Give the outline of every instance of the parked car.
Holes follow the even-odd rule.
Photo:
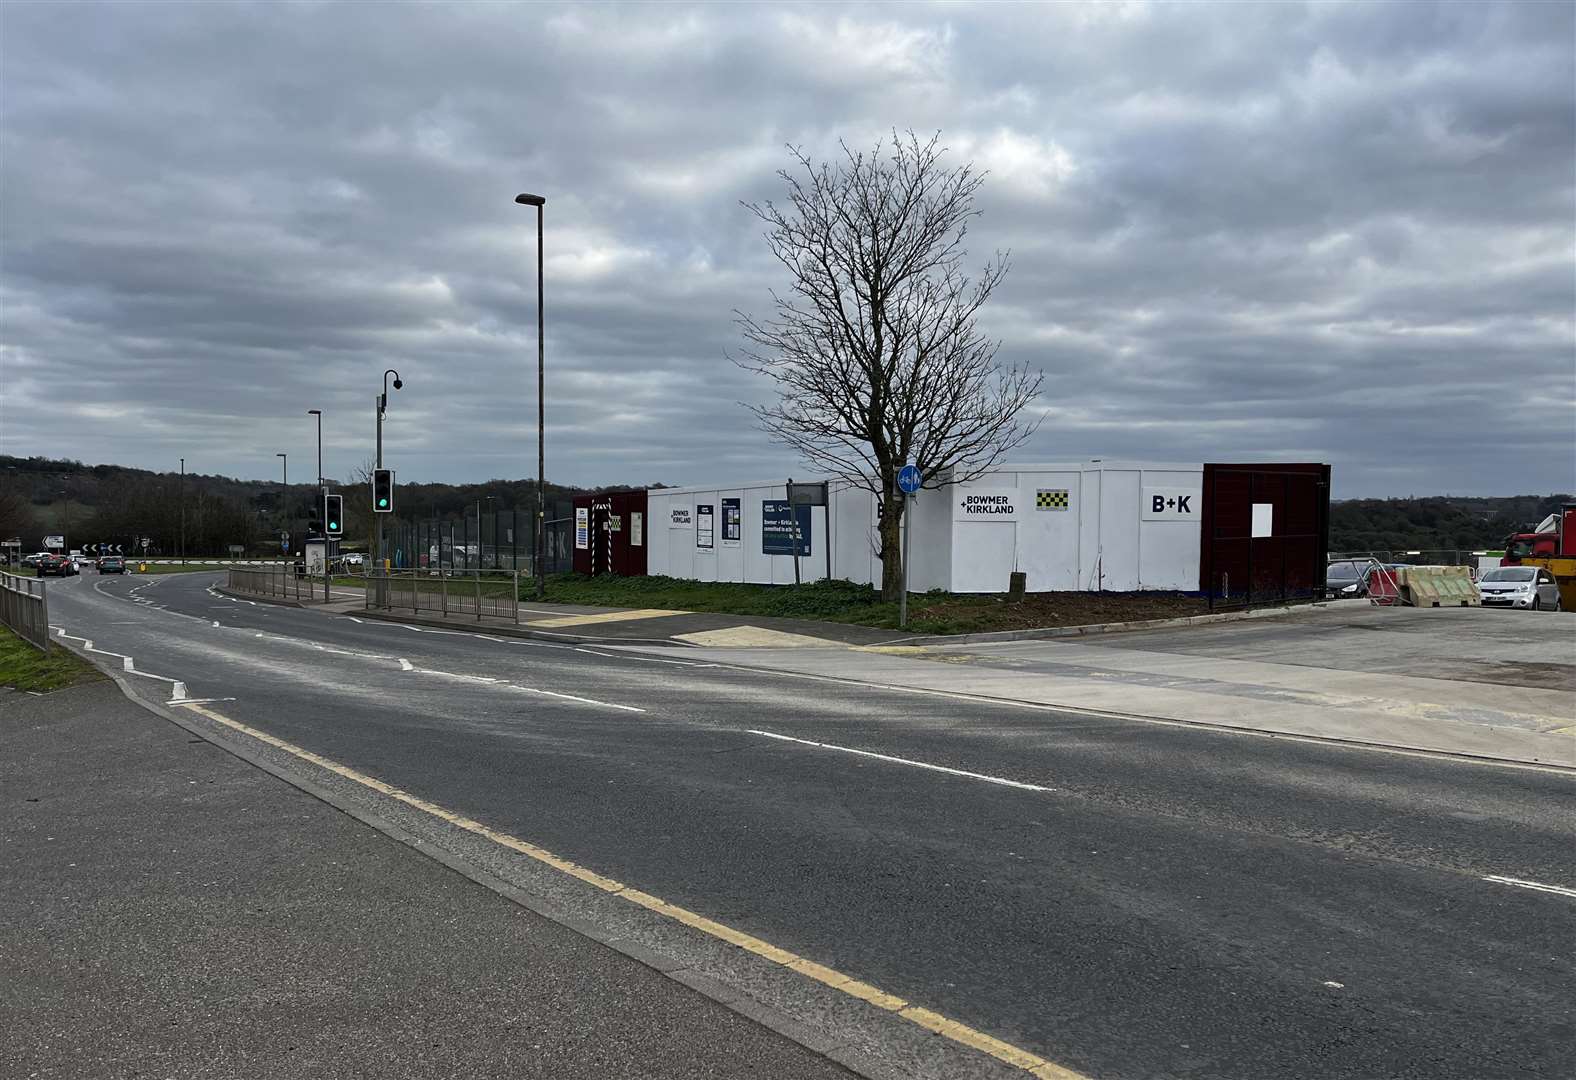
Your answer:
[[[1361,597],[1367,595],[1367,577],[1377,565],[1373,560],[1338,560],[1328,564],[1326,575],[1326,590],[1332,597],[1343,598]]]
[[[1484,574],[1478,586],[1483,607],[1511,607],[1535,610],[1562,610],[1558,585],[1552,573],[1545,568],[1533,566],[1511,566],[1492,569]]]
[[[124,558],[119,556],[104,556],[97,561],[97,569],[99,573],[126,573],[126,566]]]
[[[52,554],[39,562],[36,569],[37,576],[71,576],[76,575],[80,572],[75,562],[69,556]]]

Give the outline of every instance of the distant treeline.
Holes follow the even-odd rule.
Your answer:
[[[1331,503],[1331,550],[1345,552],[1415,550],[1476,550],[1500,548],[1506,536],[1533,526],[1574,498],[1567,494],[1500,497],[1436,497],[1348,500]]]
[[[180,549],[182,503],[185,507],[185,549],[188,555],[223,555],[232,544],[250,551],[275,551],[281,530],[302,535],[313,518],[317,496],[316,483],[280,483],[190,472],[159,472],[113,465],[87,465],[73,460],[0,456],[0,539],[20,536],[25,552],[40,549],[44,535],[66,532],[72,548],[95,542],[127,543],[149,539],[149,554],[171,554]],[[523,521],[537,508],[535,480],[494,480],[473,484],[399,484],[396,495],[396,518],[453,521],[476,514],[477,503],[500,514],[518,509]],[[351,477],[330,479],[329,486],[345,495],[347,544],[364,544],[372,528],[369,463],[356,469]],[[567,516],[573,495],[602,489],[585,489],[549,483],[546,487],[547,517]]]
[[[65,531],[69,513],[71,545],[150,539],[150,553],[173,553],[179,548],[183,480],[178,473],[37,457],[21,458],[0,455],[0,539],[21,536],[24,550],[38,550],[44,535]],[[1451,496],[1337,501],[1331,507],[1331,549],[1338,551],[1376,551],[1498,548],[1506,536],[1534,524],[1574,498],[1569,494],[1481,498]],[[279,531],[305,532],[317,497],[314,483],[292,484],[282,491],[279,483],[188,472],[184,479],[187,554],[223,554],[231,544],[249,550],[274,550]],[[536,482],[528,478],[469,484],[400,484],[396,496],[396,517],[408,521],[456,521],[475,516],[477,505],[501,513],[518,510],[523,521],[535,510]],[[346,496],[346,540],[352,545],[364,543],[372,528],[368,464],[329,484]],[[548,519],[568,515],[571,497],[592,490],[548,483],[546,495]]]

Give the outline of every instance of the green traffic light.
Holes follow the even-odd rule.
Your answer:
[[[385,498],[379,500],[379,506],[387,506],[389,501]]]

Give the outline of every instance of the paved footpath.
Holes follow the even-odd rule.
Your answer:
[[[845,1070],[653,970],[525,909],[131,703],[109,682],[43,696],[0,695],[0,1057],[0,1077],[664,1077],[843,1077]]]

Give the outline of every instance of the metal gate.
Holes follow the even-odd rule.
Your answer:
[[[1200,590],[1208,597],[1211,609],[1310,602],[1322,596],[1328,548],[1330,467],[1321,463],[1320,464],[1204,465]]]

